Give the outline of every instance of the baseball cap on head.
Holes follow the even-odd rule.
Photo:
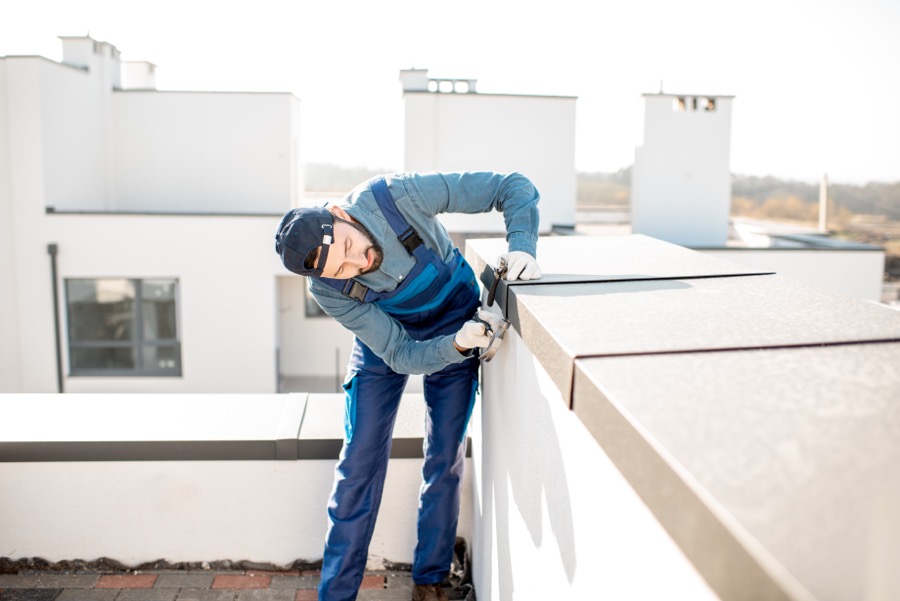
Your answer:
[[[287,269],[297,274],[312,277],[320,277],[327,260],[329,248],[333,241],[333,218],[331,213],[323,207],[293,209],[287,212],[282,219],[275,236],[276,242],[275,249]],[[321,250],[314,266],[306,267],[306,260],[310,253],[321,246]]]

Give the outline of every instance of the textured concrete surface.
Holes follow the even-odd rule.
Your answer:
[[[900,343],[713,353],[695,353],[579,360],[574,410],[690,556],[731,587],[740,585],[735,576],[761,569],[786,589],[804,588],[820,599],[896,598],[900,593],[900,469]],[[735,541],[747,554],[736,553]]]
[[[581,357],[807,345],[830,344],[900,338],[900,315],[882,306],[838,295],[776,275],[747,275],[749,276],[516,287],[511,290],[515,300],[507,315],[568,398],[571,385],[574,359]]]

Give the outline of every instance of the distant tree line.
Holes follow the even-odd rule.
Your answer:
[[[732,214],[807,221],[817,221],[819,197],[819,183],[813,183],[784,180],[771,176],[749,176],[732,174]],[[900,182],[888,183],[871,183],[860,185],[831,183],[828,188],[829,215],[836,219],[847,218],[852,214],[880,216],[889,220],[900,221]],[[611,173],[583,172],[578,174],[578,205],[584,207],[600,206],[611,207],[621,207],[630,205],[631,166]]]
[[[579,172],[577,179],[577,205],[585,208],[594,207],[627,208],[630,204],[631,175],[632,171],[631,167],[627,167],[611,173],[591,172]]]
[[[820,183],[813,183],[784,180],[771,176],[749,176],[732,174],[732,213],[738,215],[807,221],[817,221]],[[828,189],[829,205],[829,218],[838,221],[849,218],[851,214],[880,216],[887,220],[900,221],[900,182],[888,183],[869,183],[864,185],[830,184]],[[630,204],[631,166],[612,172],[578,172],[577,177],[577,204],[581,207],[615,207],[625,210]],[[347,191],[372,176],[389,171],[385,169],[350,168],[327,164],[306,164],[306,189],[320,191]]]
[[[773,218],[780,218],[778,205],[783,205],[781,213],[793,211],[798,217],[804,211],[815,216],[818,212],[820,184],[783,180],[770,176],[763,177],[734,175],[732,181],[733,214],[738,210],[746,211],[756,209]],[[838,219],[852,215],[866,215],[879,216],[892,221],[900,220],[900,182],[888,183],[868,183],[864,185],[829,183],[827,190],[829,213]]]

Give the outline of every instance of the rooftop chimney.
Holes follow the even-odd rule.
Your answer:
[[[404,93],[409,92],[467,93],[476,93],[477,79],[453,78],[428,78],[428,69],[409,69],[400,71],[400,78]]]
[[[155,77],[155,73],[156,65],[147,61],[127,61],[122,63],[122,69],[123,89],[136,90],[156,90]]]
[[[62,63],[68,65],[84,69],[88,69],[93,59],[97,42],[88,36],[58,36],[62,43],[63,53]]]
[[[107,42],[98,41],[88,36],[59,36],[63,46],[63,59],[61,63],[89,71],[96,69],[100,75],[104,85],[108,86],[112,89],[119,89],[121,85],[120,51],[115,46]]]
[[[404,92],[427,92],[429,80],[427,69],[408,69],[400,71],[400,79]]]

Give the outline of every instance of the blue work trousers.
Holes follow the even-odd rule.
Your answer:
[[[381,500],[392,440],[392,432],[399,404],[408,376],[394,372],[364,344],[356,339],[346,384],[345,440],[336,469],[334,485],[328,507],[329,526],[326,538],[319,601],[342,601],[355,599],[363,577],[371,538]],[[456,537],[465,454],[465,432],[476,394],[478,359],[473,358],[454,364],[424,378],[424,394],[426,406],[423,474],[417,524],[418,542],[414,553],[413,580],[418,584],[441,583],[448,574]]]

